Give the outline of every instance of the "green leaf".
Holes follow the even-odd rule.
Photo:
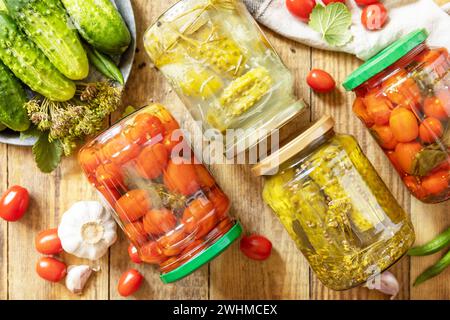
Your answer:
[[[20,132],[20,140],[24,140],[30,138],[35,137],[39,138],[42,133],[36,126],[30,126],[28,130]]]
[[[40,135],[38,140],[35,144],[32,149],[33,154],[35,158],[35,161],[40,170],[45,173],[50,173],[57,168],[62,158],[63,153],[63,149],[60,140],[49,141],[47,132],[42,132]]]
[[[352,35],[349,29],[352,22],[352,16],[346,5],[342,3],[333,3],[326,6],[326,7],[320,4],[316,5],[310,16],[309,26],[314,30],[320,33],[325,41],[330,45],[335,46],[341,46],[346,44],[352,39]]]

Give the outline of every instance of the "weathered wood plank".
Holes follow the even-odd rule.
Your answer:
[[[8,224],[6,221],[0,220],[0,300],[6,300],[8,297],[8,265],[9,261],[8,256]],[[8,175],[7,156],[7,152],[8,146],[2,144],[0,147],[0,193],[2,193],[7,189],[8,185],[7,181]]]

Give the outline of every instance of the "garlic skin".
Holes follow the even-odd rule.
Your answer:
[[[103,207],[98,201],[82,201],[74,204],[63,216],[60,224],[58,228],[58,234],[63,248],[66,252],[74,255],[80,258],[85,258],[91,260],[96,260],[100,258],[106,253],[108,249],[117,239],[116,224],[112,217]]]
[[[86,265],[73,265],[68,267],[67,276],[66,274],[65,284],[68,290],[75,294],[81,295],[85,286],[91,275],[93,271],[90,266]]]

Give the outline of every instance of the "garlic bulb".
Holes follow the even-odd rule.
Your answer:
[[[83,289],[87,282],[93,271],[90,266],[84,265],[73,265],[68,267],[68,269],[65,281],[66,286],[72,293],[77,294],[82,294]]]
[[[117,237],[116,230],[116,224],[112,217],[103,207],[98,201],[82,201],[74,204],[62,217],[58,230],[58,235],[61,241],[62,246],[65,251],[78,257],[92,260],[96,260],[102,257],[107,251],[110,246],[115,242]]]

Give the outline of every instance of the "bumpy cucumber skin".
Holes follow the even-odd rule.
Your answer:
[[[0,127],[4,125],[9,128],[16,131],[24,131],[29,128],[30,124],[24,105],[27,101],[27,96],[19,81],[5,65],[0,60]]]
[[[75,83],[68,79],[55,68],[39,48],[36,47],[34,43],[27,39],[26,35],[19,30],[13,19],[4,12],[0,12],[0,59],[14,74],[34,91],[54,101],[66,101],[71,99],[75,94],[76,88]]]
[[[127,49],[131,42],[131,35],[124,21],[119,13],[110,0],[62,0],[62,1],[74,24],[78,29],[79,32],[86,41],[95,48],[102,52],[110,54],[121,54]]]
[[[89,72],[89,64],[87,56],[81,43],[76,30],[71,24],[68,16],[59,0],[4,0],[10,14],[21,28],[27,35],[44,53],[53,65],[64,75],[68,78],[74,80],[80,80],[86,78]]]

